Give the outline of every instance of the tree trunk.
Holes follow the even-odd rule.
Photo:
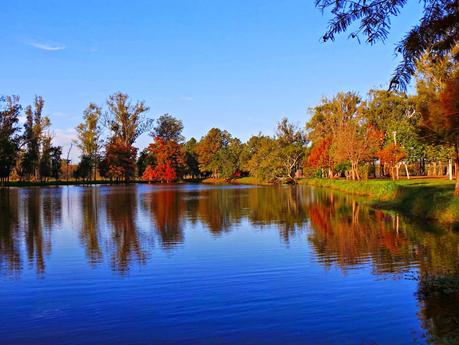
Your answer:
[[[410,179],[410,176],[408,166],[405,162],[404,164],[406,173],[407,179]]]
[[[455,164],[456,170],[459,165],[459,151],[458,142],[456,139],[455,146]],[[459,196],[459,175],[457,169],[456,171],[456,178],[455,191],[455,195],[458,196]]]
[[[448,164],[448,174],[449,180],[452,180],[453,178],[452,163],[452,159],[449,159]]]

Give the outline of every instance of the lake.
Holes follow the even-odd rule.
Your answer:
[[[459,272],[459,233],[367,207],[354,197],[304,186],[272,186],[134,185],[0,189],[0,344],[351,344],[452,344],[459,339],[459,298],[457,294],[425,296],[419,293],[419,278],[426,275]]]

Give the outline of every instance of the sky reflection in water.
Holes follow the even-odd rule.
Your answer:
[[[355,198],[306,187],[249,187],[237,186],[215,187],[196,185],[169,186],[132,185],[112,186],[11,189],[0,190],[0,279],[2,290],[0,297],[0,343],[63,344],[106,343],[118,344],[173,343],[204,344],[224,343],[305,344],[403,344],[456,341],[458,337],[459,299],[458,295],[422,297],[416,294],[419,282],[410,278],[429,274],[458,273],[459,235],[451,231],[409,221],[395,214],[384,213],[361,205]]]

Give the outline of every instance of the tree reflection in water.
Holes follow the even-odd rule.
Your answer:
[[[180,194],[175,189],[165,188],[149,193],[145,193],[142,200],[142,205],[144,209],[150,216],[153,227],[156,231],[164,248],[170,248],[183,241],[183,223],[184,219],[185,203]]]
[[[0,213],[1,217],[0,224],[0,272],[10,274],[14,274],[20,271],[21,267],[21,254],[19,242],[20,231],[19,230],[19,213],[18,206],[19,200],[17,192],[8,189],[0,192]]]
[[[72,228],[73,220],[77,225],[79,239],[91,267],[102,262],[106,256],[114,271],[124,274],[133,265],[144,264],[155,249],[154,243],[160,243],[162,249],[172,250],[185,241],[185,234],[191,224],[200,225],[215,237],[225,232],[238,231],[246,222],[254,229],[277,228],[283,241],[288,242],[293,235],[304,235],[315,254],[318,263],[325,269],[336,267],[343,271],[368,264],[377,276],[405,278],[410,271],[416,271],[420,278],[445,275],[459,275],[458,252],[459,234],[449,229],[437,229],[405,219],[399,215],[380,211],[366,207],[356,198],[300,186],[247,188],[225,187],[131,186],[73,188],[66,191],[72,195],[69,199],[62,198],[62,188],[4,189],[0,191],[0,269],[2,273],[19,275],[25,260],[41,275],[46,269],[46,257],[51,254],[52,237],[61,228]],[[458,343],[459,293],[441,294],[418,294],[418,316],[426,332],[426,337],[435,343]],[[63,208],[69,219],[62,220]]]
[[[94,265],[102,261],[103,256],[100,242],[101,234],[99,220],[101,216],[100,201],[99,188],[95,187],[89,187],[80,193],[81,220],[80,239],[86,251],[86,255],[91,265]]]
[[[112,192],[105,194],[105,202],[107,221],[111,226],[111,235],[110,239],[111,249],[111,259],[112,267],[121,273],[123,273],[129,270],[129,266],[133,260],[138,263],[145,263],[146,259],[146,254],[139,236],[137,225],[137,189],[127,187],[118,187]]]

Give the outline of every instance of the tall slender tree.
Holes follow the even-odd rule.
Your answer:
[[[39,170],[41,148],[43,137],[43,133],[49,128],[50,124],[49,118],[42,115],[44,104],[44,99],[40,96],[36,96],[34,102],[34,106],[27,106],[25,110],[26,120],[24,125],[23,142],[25,146],[25,152],[23,153],[20,165],[20,170],[22,177],[32,177],[35,179],[40,179]]]
[[[19,103],[19,97],[15,96],[0,96],[0,179],[2,182],[10,176],[12,170],[15,165],[19,149],[19,128],[18,124],[21,107]]]
[[[95,181],[97,177],[97,166],[99,159],[100,150],[102,146],[102,142],[101,138],[102,130],[100,124],[100,122],[102,111],[101,107],[93,103],[90,103],[83,113],[83,122],[76,127],[77,135],[76,145],[79,147],[82,153],[82,157],[85,156],[89,158],[90,168],[92,177]],[[84,159],[86,165],[88,163],[87,159]]]
[[[108,111],[105,115],[105,125],[112,132],[106,146],[106,161],[108,165],[108,170],[112,176],[118,179],[122,176],[126,182],[135,175],[137,149],[133,145],[136,139],[142,134],[150,130],[154,121],[144,118],[145,114],[149,109],[143,101],[132,104],[127,94],[118,92],[108,97],[107,101]]]

